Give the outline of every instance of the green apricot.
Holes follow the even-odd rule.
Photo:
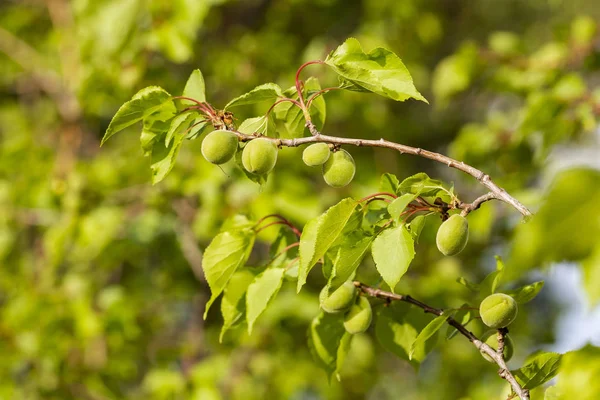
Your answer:
[[[491,347],[495,350],[498,350],[498,345],[497,330],[489,330],[483,335],[481,340]],[[505,361],[509,361],[512,357],[514,352],[514,343],[509,335],[504,335],[504,350],[503,352]],[[487,353],[482,352],[483,357],[490,362],[495,362]]]
[[[323,164],[322,171],[325,182],[329,185],[336,188],[345,186],[351,182],[354,176],[356,169],[355,163],[353,158],[346,150],[338,150],[332,154],[327,161]]]
[[[369,328],[372,320],[372,311],[371,306],[367,298],[363,297],[359,297],[357,302],[353,305],[345,316],[344,322],[344,326],[347,332],[351,334],[356,334],[364,332]]]
[[[454,214],[444,222],[441,225],[438,230],[436,238],[436,243],[438,248],[441,253],[447,256],[451,256],[460,253],[465,247],[467,243],[469,234],[468,227],[468,223],[466,218],[458,214]]]
[[[328,160],[330,156],[330,149],[328,143],[316,143],[310,145],[304,149],[302,156],[303,162],[308,166],[316,166],[324,164]]]
[[[485,298],[480,305],[480,315],[484,323],[488,326],[495,329],[506,327],[513,322],[517,315],[518,309],[517,303],[511,296],[501,293],[495,293]]]
[[[328,313],[335,313],[344,312],[348,310],[354,302],[356,293],[356,288],[351,281],[347,281],[328,296],[327,295],[327,287],[324,287],[320,294],[320,305],[323,310]]]
[[[201,152],[205,159],[211,163],[216,164],[222,164],[230,160],[234,156],[238,146],[238,138],[234,133],[224,130],[217,130],[208,134],[204,139],[201,145]]]
[[[276,163],[278,154],[277,147],[272,141],[264,138],[260,138],[249,141],[244,148],[242,154],[242,164],[247,171],[258,175],[264,175],[269,173],[274,167]]]

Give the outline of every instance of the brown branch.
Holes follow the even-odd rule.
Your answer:
[[[503,354],[498,352],[480,340],[463,325],[451,317],[447,317],[446,323],[455,328],[472,343],[481,352],[489,356],[500,368],[498,374],[510,384],[514,392],[519,396],[521,400],[529,400],[530,398],[528,390],[521,387],[506,365]],[[409,303],[422,309],[426,312],[438,316],[444,315],[444,310],[435,308],[415,299],[408,295],[397,294],[376,289],[355,280],[354,284],[361,292],[369,296],[386,300],[387,301],[403,301]]]
[[[461,215],[464,216],[468,215],[471,212],[479,208],[482,203],[498,198],[494,192],[489,192],[477,198],[471,203],[463,203],[458,206],[458,208],[462,209]]]
[[[346,145],[363,146],[387,148],[398,151],[402,154],[410,154],[433,160],[466,173],[472,176],[476,179],[484,186],[488,188],[495,198],[509,204],[526,217],[530,217],[533,214],[523,204],[509,194],[502,188],[495,184],[488,175],[477,169],[469,165],[438,153],[393,142],[384,139],[376,140],[358,139],[346,138],[324,135],[320,133],[312,122],[308,122],[307,126],[313,136],[293,139],[284,139],[261,137],[274,141],[278,146],[295,147],[302,145],[319,142],[323,142],[338,145]],[[241,141],[249,141],[257,138],[257,136],[249,135],[236,131],[234,131]]]

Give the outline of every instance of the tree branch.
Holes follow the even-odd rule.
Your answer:
[[[433,160],[466,173],[474,177],[484,186],[489,189],[492,194],[488,195],[484,195],[471,204],[478,206],[483,202],[492,199],[486,197],[491,196],[510,205],[526,217],[530,217],[533,214],[525,206],[516,199],[510,195],[502,188],[495,184],[488,175],[477,169],[469,165],[438,153],[393,142],[384,139],[376,140],[358,139],[346,138],[324,135],[320,133],[312,122],[307,122],[307,126],[313,136],[293,139],[283,139],[264,137],[275,142],[278,146],[293,147],[297,147],[301,145],[319,142],[329,143],[339,145],[348,145],[389,148],[397,151],[403,154],[410,154]],[[233,131],[238,136],[241,141],[248,141],[257,138],[257,136],[245,134],[237,131]]]
[[[496,194],[492,192],[488,192],[488,193],[481,196],[477,198],[471,203],[463,203],[458,206],[462,209],[461,215],[464,216],[468,215],[471,212],[479,208],[481,204],[485,202],[493,199],[497,199]]]
[[[494,360],[500,369],[498,374],[510,384],[514,392],[519,396],[521,400],[529,400],[530,398],[528,390],[521,387],[506,365],[503,354],[498,352],[480,340],[463,325],[450,316],[445,322],[455,328],[464,336],[482,353],[484,353]],[[444,310],[435,308],[417,300],[408,295],[397,294],[376,289],[355,280],[354,284],[361,292],[369,296],[383,299],[389,301],[403,301],[409,303],[422,309],[426,312],[438,316],[444,315]],[[503,343],[504,334],[502,334],[502,341]]]

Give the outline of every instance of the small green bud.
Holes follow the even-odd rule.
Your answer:
[[[460,253],[465,247],[467,243],[469,234],[468,227],[468,223],[466,218],[458,214],[454,214],[444,222],[441,225],[438,230],[436,238],[436,243],[438,248],[441,253],[447,256],[451,256]]]
[[[323,310],[328,313],[335,313],[344,312],[348,310],[354,302],[356,293],[356,288],[351,281],[347,281],[334,291],[327,297],[327,287],[323,288],[320,294],[320,305]]]
[[[371,306],[367,298],[363,297],[359,297],[357,302],[353,305],[345,316],[344,322],[344,326],[347,332],[351,334],[356,334],[364,332],[369,328],[372,320],[372,311]]]
[[[263,138],[257,138],[259,139],[254,139],[247,143],[242,152],[242,164],[247,171],[258,175],[264,175],[269,173],[274,167],[277,160],[278,150],[276,145],[271,140]]]
[[[483,343],[484,342],[495,350],[499,349],[498,348],[498,336],[496,330],[490,330],[485,332],[481,339]],[[511,337],[508,334],[504,336],[504,350],[503,352],[505,361],[509,361],[512,357],[514,352],[514,343]],[[482,352],[483,357],[490,362],[495,362],[487,353]]]
[[[496,329],[505,327],[512,323],[517,316],[518,308],[516,301],[511,296],[501,293],[495,293],[485,298],[480,305],[480,315],[484,324],[492,328]]]
[[[348,152],[344,150],[339,150],[333,153],[323,165],[322,171],[325,182],[329,185],[337,188],[346,186],[351,182],[354,176],[356,169],[354,160]]]
[[[224,130],[216,130],[207,135],[202,142],[201,148],[201,152],[204,158],[209,162],[215,164],[222,164],[227,162],[234,156],[238,146],[238,138],[234,133]]]
[[[308,166],[316,166],[324,164],[328,160],[330,156],[330,151],[328,143],[314,143],[305,148],[302,155],[303,162]]]

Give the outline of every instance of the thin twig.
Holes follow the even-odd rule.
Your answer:
[[[278,146],[291,147],[296,147],[310,143],[323,142],[338,145],[347,145],[377,147],[393,149],[403,154],[409,154],[433,160],[466,173],[472,176],[491,191],[496,199],[500,200],[510,205],[526,217],[530,217],[533,214],[525,206],[492,181],[489,175],[469,165],[438,153],[393,142],[384,139],[376,140],[345,138],[325,135],[321,134],[311,122],[307,122],[307,126],[313,136],[293,139],[267,138],[263,136],[263,138],[274,141]],[[234,130],[242,142],[256,139],[256,136],[245,134]]]
[[[451,317],[447,317],[446,323],[455,328],[470,341],[471,341],[478,350],[492,358],[499,367],[499,375],[511,385],[513,391],[519,396],[521,400],[529,400],[530,398],[528,390],[521,387],[506,365],[503,354],[499,353],[480,340],[463,325]],[[397,294],[380,290],[369,286],[355,280],[354,284],[361,292],[369,296],[382,299],[389,301],[403,301],[423,309],[426,313],[430,313],[439,316],[444,315],[444,310],[435,308],[415,299],[408,295]]]
[[[461,215],[464,216],[468,215],[471,212],[479,208],[482,203],[489,201],[493,199],[497,199],[496,193],[489,192],[477,198],[471,203],[463,203],[458,206],[462,209]]]

